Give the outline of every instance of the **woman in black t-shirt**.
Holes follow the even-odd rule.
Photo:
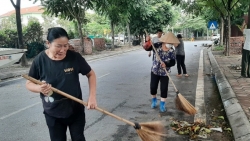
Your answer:
[[[68,126],[70,131],[72,141],[85,141],[84,132],[85,121],[85,117],[84,106],[78,103],[58,94],[51,92],[51,86],[52,86],[73,96],[79,99],[82,99],[82,94],[80,86],[79,77],[79,73],[87,76],[89,84],[89,88],[88,109],[93,109],[97,106],[96,97],[96,77],[95,73],[88,64],[85,60],[80,54],[73,51],[69,50],[69,46],[68,42],[69,38],[67,32],[62,28],[59,27],[49,28],[47,39],[47,47],[49,48],[37,55],[33,62],[28,75],[44,82],[44,85],[37,85],[32,82],[28,80],[26,83],[26,88],[32,92],[39,93],[42,100],[46,122],[49,129],[51,141],[66,141],[66,131]]]

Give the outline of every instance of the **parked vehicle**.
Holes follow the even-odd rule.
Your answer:
[[[7,48],[0,48],[0,68],[3,68],[11,65],[14,64],[20,60],[20,59],[23,55],[26,50],[27,52],[27,49],[23,49]]]
[[[133,40],[132,41],[132,45],[135,46],[140,45],[141,41],[139,39],[135,39]]]
[[[120,37],[114,37],[116,42],[120,41],[123,42],[124,41],[124,37],[122,36],[118,36]]]
[[[211,38],[212,41],[219,39],[220,39],[220,34],[213,34]]]

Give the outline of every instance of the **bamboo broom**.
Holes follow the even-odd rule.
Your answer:
[[[187,101],[177,89],[167,70],[166,69],[165,67],[164,70],[169,78],[169,79],[173,86],[177,95],[175,99],[176,108],[179,110],[180,110],[190,115],[193,115],[197,113],[197,111],[193,105]],[[159,55],[152,42],[151,43],[152,47],[155,52],[156,56],[161,63],[164,63],[161,59]],[[147,36],[149,35],[145,29],[145,31]]]
[[[163,133],[165,132],[163,124],[159,121],[150,122],[142,123],[138,123],[136,122],[134,123],[118,116],[109,112],[98,107],[95,108],[95,109],[101,112],[110,116],[126,123],[134,127],[135,128],[138,135],[142,141],[163,141],[163,138],[167,135]],[[51,90],[56,93],[66,97],[81,104],[85,106],[87,106],[87,103],[81,100],[66,93],[55,88],[51,87]],[[31,77],[27,75],[22,75],[22,77],[36,84],[42,85],[43,84],[42,82]]]

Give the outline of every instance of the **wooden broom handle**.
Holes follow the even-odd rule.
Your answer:
[[[53,87],[51,87],[52,91],[53,91],[72,100],[77,102],[85,106],[87,106],[87,103],[75,97],[68,94]],[[98,107],[95,107],[95,109],[99,111],[112,117],[124,122],[132,126],[136,126],[135,123],[132,122],[118,116],[109,112]],[[22,75],[22,77],[36,84],[42,85],[43,84],[42,82],[27,75]]]
[[[173,86],[176,92],[176,93],[180,93],[179,92],[176,87],[174,83],[173,82],[173,81],[170,76],[167,70],[166,69],[165,67],[164,69],[166,73],[169,78],[169,79]],[[152,47],[155,52],[156,56],[160,61],[162,63],[164,63],[161,59],[155,47],[154,48],[154,44],[151,42]],[[147,37],[149,35],[146,30],[145,30]]]

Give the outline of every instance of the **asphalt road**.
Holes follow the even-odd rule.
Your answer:
[[[176,110],[174,101],[175,97],[174,87],[170,84],[167,102],[167,112],[160,115],[158,108],[154,109],[150,109],[151,99],[149,86],[150,80],[150,70],[152,63],[152,58],[149,58],[147,52],[143,50],[137,50],[139,51],[130,52],[107,58],[88,62],[95,71],[97,75],[97,96],[98,106],[114,114],[133,122],[163,121],[163,124],[167,127],[168,140],[182,141],[187,140],[187,137],[178,135],[174,133],[169,125],[172,117],[179,120],[194,121],[194,117]],[[0,141],[49,141],[49,134],[43,113],[41,101],[39,95],[28,91],[25,87],[25,79],[19,79],[12,81],[0,83]],[[85,135],[87,141],[140,141],[133,127],[123,122],[94,110],[86,110],[86,118]],[[175,65],[171,70],[171,77],[182,95],[194,105],[195,100],[198,72],[200,52],[203,48],[199,46],[204,42],[185,42],[186,62],[187,71],[190,77],[176,78],[177,70]],[[87,101],[88,95],[88,86],[86,76],[81,76],[81,83],[84,101]]]

